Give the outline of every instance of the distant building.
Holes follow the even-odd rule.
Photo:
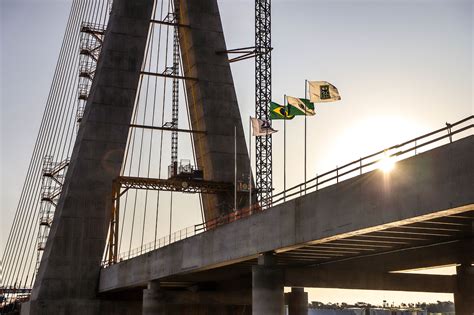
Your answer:
[[[308,315],[365,315],[364,310],[360,309],[350,308],[352,309],[317,309],[311,308],[309,309],[308,310]]]
[[[350,307],[346,308],[308,308],[308,315],[429,315],[426,310],[416,309],[405,309],[383,308],[365,308]],[[446,314],[439,314],[442,315],[448,315]]]
[[[383,306],[371,305],[370,303],[360,302],[353,304],[349,304],[344,302],[340,303],[330,303],[326,304],[318,301],[313,301],[309,304],[308,315],[455,315],[454,308],[454,303],[450,301],[437,301],[437,303],[408,303],[410,304],[401,303],[399,306],[389,305],[385,300]],[[286,310],[286,314],[288,314],[288,310]]]

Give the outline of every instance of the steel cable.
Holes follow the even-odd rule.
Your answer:
[[[77,78],[72,71],[67,80],[63,85],[61,89],[63,92],[63,96],[59,98],[59,103],[62,104],[60,111],[57,115],[57,124],[60,128],[54,128],[55,132],[49,142],[50,146],[46,151],[48,155],[54,157],[54,161],[59,161],[60,164],[64,159],[64,150],[66,146],[71,124],[69,120],[74,119],[73,112],[75,103],[74,98],[78,79]],[[69,64],[72,70],[74,70],[76,61],[78,59],[77,48],[76,52],[72,51],[71,55],[73,58]],[[38,202],[35,207],[40,211],[36,211],[36,222],[39,222],[41,214],[40,212],[41,208],[41,202]],[[43,233],[39,236],[43,239],[46,239],[48,235],[49,229],[43,229],[43,232],[39,227],[38,231]],[[35,245],[33,235],[27,237],[32,239],[29,243],[30,248],[24,252],[31,252],[31,247]],[[79,34],[73,33],[73,43],[78,42]],[[95,7],[92,11],[93,13],[96,9]],[[75,124],[73,120],[72,127]],[[63,153],[58,153],[63,150]],[[24,267],[25,270],[26,265]]]
[[[52,156],[58,156],[59,158],[55,160],[62,162],[70,157],[72,148],[75,138],[74,128],[76,125],[76,117],[74,113],[77,109],[79,105],[79,100],[77,97],[77,85],[80,79],[76,76],[73,76],[74,80],[74,83],[68,85],[69,89],[69,102],[68,102],[70,110],[66,117],[68,117],[67,121],[65,121],[64,126],[68,125],[67,126],[66,134],[63,140],[59,142],[61,143],[57,148]],[[107,4],[107,2],[103,0],[97,3],[97,7],[92,10],[92,12],[99,12],[100,7],[100,13],[96,15],[94,19],[86,18],[86,20],[91,21],[92,19],[92,23],[101,25],[102,17],[105,21],[107,17],[107,13],[104,14],[104,8]],[[30,259],[30,262],[27,270],[31,270],[31,266],[33,262],[33,254]],[[45,232],[43,232],[42,238],[45,238],[49,235]],[[37,223],[40,219],[41,214],[39,211],[38,214]],[[32,282],[34,277],[31,278]],[[80,56],[78,59],[80,60]]]
[[[22,190],[17,208],[15,215],[3,255],[2,260],[7,267],[3,270],[9,270],[8,266],[12,255],[14,253],[11,248],[15,245],[14,241],[19,241],[17,235],[19,232],[18,226],[21,218],[24,211],[24,207],[22,205],[24,196],[28,194],[29,189],[31,182],[31,177],[33,173],[35,158],[38,151],[39,145],[43,138],[42,135],[44,131],[46,123],[48,119],[50,111],[49,100],[51,97],[53,88],[49,93],[47,104],[45,109],[40,127],[29,165],[25,181]],[[60,60],[58,60],[54,76],[52,86],[56,82],[58,73],[62,67],[61,66]],[[67,35],[67,30],[63,38],[62,50],[65,44],[65,39]],[[73,16],[73,12],[71,9],[68,26],[71,22],[71,16]]]
[[[149,190],[145,190],[145,197],[144,212],[142,228],[141,249],[143,248],[143,244],[145,227],[147,207],[148,191]],[[150,165],[152,148],[153,130],[150,133],[150,141],[148,158],[147,173],[147,177],[150,177]],[[146,110],[148,102],[149,84],[150,79],[148,75],[147,80],[146,89],[145,102],[144,119],[143,124],[146,125],[145,117],[146,113]],[[153,47],[154,33],[154,26],[153,24],[150,31],[151,39],[150,46]],[[152,51],[149,55],[150,60],[149,61],[148,70],[150,73],[151,67]],[[153,123],[154,116],[155,110],[155,105],[153,102],[152,121],[152,125]],[[143,140],[143,132],[142,134],[142,142]]]
[[[29,214],[39,207],[32,197],[39,180],[34,178],[35,172],[42,160],[40,157],[46,152],[52,152],[53,156],[61,155],[61,160],[70,153],[70,148],[74,138],[74,117],[73,113],[74,105],[74,95],[71,83],[72,74],[71,62],[66,62],[72,58],[63,56],[71,55],[76,37],[71,38],[75,33],[72,27],[79,21],[83,20],[84,12],[86,11],[87,20],[93,20],[93,23],[97,23],[97,17],[101,22],[104,3],[95,2],[95,7],[91,10],[90,6],[79,5],[82,9],[81,13],[77,15],[78,1],[72,3],[70,15],[52,85],[37,140],[22,194],[9,237],[4,257],[7,253],[7,267],[13,259],[9,257],[17,257],[17,252],[23,252],[20,262],[17,267],[7,281],[7,283],[14,280],[18,284],[18,276],[21,269],[20,284],[26,272],[25,286],[30,275],[32,284],[35,276],[31,272],[31,267],[34,255],[31,251],[34,244],[32,237],[32,231],[38,230],[38,235],[41,229],[35,229],[34,216]],[[15,235],[22,234],[26,227],[30,231],[20,244],[17,242],[11,243],[12,239],[19,240]],[[17,247],[17,251],[11,252],[10,247]],[[28,264],[26,259],[30,254],[30,263]],[[73,56],[72,60],[77,60],[78,56]],[[70,78],[65,81],[57,78]],[[91,12],[96,16],[91,19]],[[76,77],[72,82],[78,83]],[[26,221],[26,217],[30,217],[30,221]],[[37,223],[40,215],[38,211]],[[69,92],[64,92],[69,87]],[[59,129],[54,127],[59,124]],[[52,136],[50,130],[54,130]]]
[[[158,178],[161,178],[162,160],[163,135],[163,130],[160,130],[160,142],[158,170]],[[163,125],[164,121],[165,106],[166,98],[166,84],[167,78],[165,77],[163,81],[163,89],[162,106],[161,125]],[[166,34],[165,57],[165,69],[169,61],[168,60],[169,38],[169,27],[167,27],[166,30]],[[159,208],[160,202],[160,192],[158,189],[157,194],[157,213],[156,220],[158,221]],[[168,12],[170,9],[170,1],[168,1]],[[156,233],[155,235],[155,240],[156,238]],[[156,239],[155,242],[156,244]]]
[[[161,42],[162,28],[162,24],[159,24],[159,31],[158,44],[157,51],[156,72],[158,72],[159,66],[160,56]],[[159,196],[157,196],[157,204],[155,220],[154,241],[154,246],[156,246],[157,236],[158,225],[159,213]],[[153,98],[154,110],[155,108],[157,95],[158,83],[158,79],[156,76],[155,78],[154,93]],[[161,1],[160,14],[160,20],[164,19],[163,18],[164,0]],[[162,125],[164,119],[162,115],[161,123]],[[161,165],[160,164],[159,169],[160,170],[161,169]],[[155,115],[154,111],[153,113],[153,117]]]
[[[67,88],[72,79],[74,81],[72,74],[73,64],[68,61],[69,70],[66,81],[63,81],[59,89],[61,93],[56,103],[59,108],[59,114],[57,108],[55,114],[55,118],[53,121],[53,126],[55,127],[59,125],[59,128],[50,128],[53,134],[47,136],[47,147],[45,151],[49,155],[54,156],[54,149],[60,142],[65,130],[63,124],[66,115],[64,114],[69,104],[65,100],[67,93],[64,92]],[[21,267],[26,256],[30,251],[32,246],[34,248],[34,232],[36,229],[34,212],[40,208],[39,197],[41,192],[36,191],[37,198],[30,199],[30,214],[28,215],[30,219],[26,226],[30,228],[27,237],[23,237],[23,245],[20,249],[22,252],[20,264],[17,264],[18,268],[15,275],[18,278]],[[73,59],[75,55],[73,49],[71,49],[71,55]],[[77,36],[72,38],[72,43],[74,44]],[[72,36],[76,35],[73,29]],[[34,191],[32,196],[36,196]],[[53,152],[51,152],[51,147],[53,148]],[[73,44],[70,48],[74,48]]]
[[[53,134],[48,137],[46,155],[54,157],[52,158],[57,162],[58,152],[65,144],[65,134],[69,130],[67,122],[69,115],[67,114],[72,102],[74,106],[74,102],[70,99],[75,95],[77,78],[74,74],[75,62],[78,59],[77,46],[75,50],[74,44],[78,43],[79,33],[73,31],[72,36],[72,48],[70,53],[71,57],[69,60],[68,64],[70,71],[67,77],[60,88],[61,94],[58,98],[57,105],[59,108],[56,112],[56,118],[54,124],[55,128],[52,129]],[[38,202],[39,198],[34,198],[33,208],[31,219],[30,231],[35,231],[35,223],[39,221],[40,216],[41,202]],[[34,233],[29,233],[28,235],[24,253],[30,253],[33,246],[33,254],[35,244]],[[86,17],[90,15],[96,8],[90,8],[85,10],[88,11]],[[46,239],[48,229],[44,229],[42,235]],[[40,196],[42,191],[36,193]],[[23,268],[23,271],[26,267],[26,264]],[[37,214],[35,222],[35,214]]]
[[[47,104],[43,118],[35,147],[27,176],[24,187],[27,188],[22,193],[17,211],[18,215],[17,218],[22,221],[17,220],[17,224],[12,225],[12,231],[10,240],[16,240],[3,254],[7,253],[7,265],[12,263],[12,257],[15,258],[22,247],[20,242],[20,249],[17,245],[19,239],[25,239],[19,236],[23,235],[22,231],[28,226],[25,226],[25,219],[29,216],[25,215],[28,207],[24,207],[25,199],[31,196],[31,189],[35,182],[31,183],[34,179],[35,171],[39,159],[37,153],[41,152],[44,146],[44,134],[50,121],[52,106],[50,101],[52,96],[54,95],[53,89],[51,89]],[[75,14],[71,13],[69,20],[68,26],[66,30],[60,55],[65,55],[61,52],[67,51],[67,41],[69,37],[71,28],[74,22],[72,18]],[[60,76],[63,68],[64,69],[59,61],[53,79],[53,88],[57,84],[58,72]],[[10,283],[12,278],[16,278],[16,271],[10,272],[10,267],[6,266],[9,273],[6,283]],[[18,250],[10,250],[12,246]],[[22,265],[17,263],[16,266],[20,266]],[[28,212],[29,214],[31,211],[31,207]],[[73,8],[70,12],[74,12]]]
[[[19,228],[15,227],[18,237],[15,237],[16,241],[13,245],[18,251],[13,253],[13,257],[17,257],[17,252],[23,251],[21,249],[25,239],[20,236],[24,233],[24,229],[29,228],[24,223],[28,216],[25,211],[28,211],[28,215],[31,211],[31,207],[25,207],[24,203],[29,201],[32,195],[30,190],[33,189],[38,185],[33,185],[38,181],[33,181],[36,179],[35,174],[38,166],[34,165],[31,173],[29,179],[30,184],[28,189],[22,197],[19,204],[19,208],[23,215],[22,222]],[[39,159],[37,155],[38,153],[43,151],[44,143],[45,139],[44,132],[48,132],[48,126],[51,120],[50,113],[51,113],[50,109],[53,110],[53,106],[51,103],[48,107],[48,113],[44,122],[43,127],[46,126],[43,130],[43,134],[39,135],[40,143],[39,141],[40,146],[36,146],[34,155],[36,162],[35,164],[38,164]],[[11,277],[14,276],[14,271],[9,277],[7,282],[11,282]],[[65,38],[68,39],[68,32]],[[17,262],[16,266],[20,265]]]

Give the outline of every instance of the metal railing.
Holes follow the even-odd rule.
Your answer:
[[[104,34],[106,27],[106,25],[102,24],[86,22],[83,22],[81,26],[80,31],[85,33],[100,34],[100,35]]]
[[[470,135],[467,131],[474,127],[474,115],[470,116],[452,124],[446,123],[446,127],[434,131],[394,146],[379,151],[359,159],[317,176],[303,183],[297,185],[273,195],[270,202],[272,206],[304,194],[312,190],[316,191],[321,188],[334,184],[346,179],[372,171],[380,167],[385,161],[390,160],[394,162],[410,157],[442,145],[453,142],[453,138],[461,133],[465,136]]]
[[[298,197],[312,191],[316,191],[322,188],[336,184],[343,180],[369,172],[379,168],[381,163],[387,159],[391,159],[395,162],[418,154],[442,145],[453,142],[456,135],[457,140],[467,136],[472,135],[472,130],[474,126],[474,116],[473,115],[452,124],[447,123],[445,127],[426,134],[397,145],[392,146],[354,161],[322,174],[318,175],[304,183],[299,184],[273,195],[269,203],[273,206]],[[216,228],[252,215],[256,213],[264,211],[259,205],[254,204],[249,207],[241,209],[208,221],[186,228],[127,252],[119,254],[118,262],[126,260],[190,237]],[[114,262],[104,261],[102,267],[107,267]]]
[[[197,230],[195,226],[188,227],[175,232],[170,235],[164,236],[154,241],[144,244],[140,247],[134,249],[130,251],[119,254],[117,258],[118,262],[132,258],[143,254],[155,249],[161,248],[170,244],[190,237],[198,234],[202,232]],[[104,262],[103,266],[104,265],[108,265],[108,262]]]
[[[13,285],[15,286],[0,286],[0,314],[17,314],[15,311],[19,309],[19,305],[29,300],[32,289],[28,287],[24,287]]]

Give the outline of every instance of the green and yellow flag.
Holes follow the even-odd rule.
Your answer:
[[[307,99],[302,98],[298,98],[290,96],[287,96],[288,108],[289,115],[302,115],[311,116],[315,115],[315,111],[314,104]]]
[[[270,102],[270,118],[271,120],[284,119],[290,120],[294,118],[294,115],[290,115],[288,109],[284,106],[278,104],[274,102]]]

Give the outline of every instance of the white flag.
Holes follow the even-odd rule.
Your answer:
[[[308,81],[309,87],[310,101],[315,103],[326,102],[331,102],[341,100],[338,90],[335,86],[330,83],[326,81]]]
[[[276,132],[278,130],[274,130],[271,126],[269,121],[263,120],[256,118],[250,117],[252,125],[253,133],[254,136],[264,136],[272,134]]]

